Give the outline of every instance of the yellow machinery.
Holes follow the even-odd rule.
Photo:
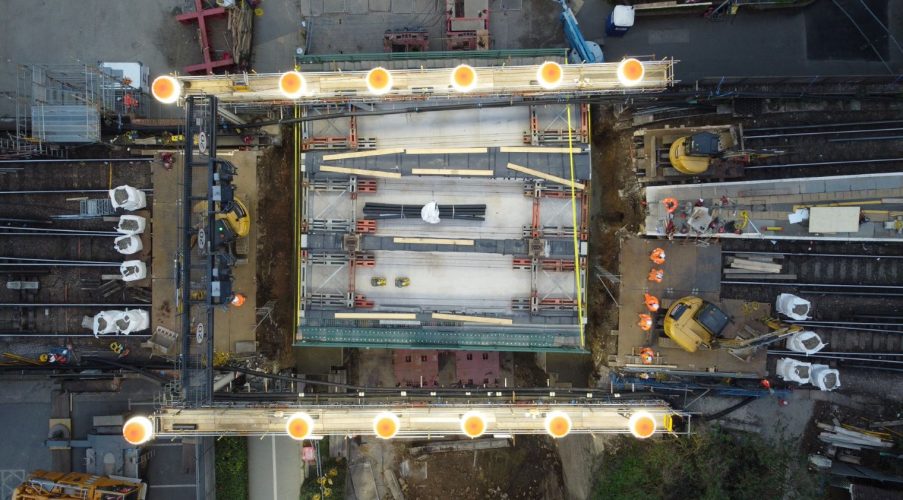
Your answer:
[[[224,212],[217,213],[215,217],[217,221],[223,221],[235,235],[237,237],[245,237],[250,233],[251,221],[247,207],[237,196],[232,202],[228,210]],[[206,212],[207,208],[207,201],[202,201],[194,205],[194,212]]]
[[[768,328],[768,332],[758,332],[754,330],[748,330],[749,336],[725,339],[719,337],[732,319],[715,305],[695,296],[687,296],[676,301],[667,310],[664,321],[664,333],[687,352],[695,352],[701,347],[727,349],[732,355],[745,360],[759,348],[780,340],[804,329],[800,325],[785,324],[776,319],[764,318],[762,320]]]
[[[667,310],[664,321],[664,333],[687,352],[696,352],[700,346],[711,349],[715,339],[724,329],[730,321],[729,317],[716,306],[698,297],[688,296],[675,301]]]
[[[725,149],[724,144],[725,142],[721,135],[710,132],[700,132],[689,136],[680,137],[671,144],[668,157],[672,167],[683,174],[696,175],[706,172],[714,159],[720,156]]]
[[[25,481],[13,490],[11,500],[48,500],[52,499],[67,500],[144,500],[147,492],[147,485],[140,480],[115,476],[99,476],[76,472],[66,473],[37,470],[28,476]]]

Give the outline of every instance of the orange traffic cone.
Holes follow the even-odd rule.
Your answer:
[[[662,269],[654,268],[649,271],[648,277],[648,281],[657,283],[661,283],[663,279],[664,274]]]
[[[658,311],[660,307],[660,303],[658,298],[654,296],[644,292],[644,301],[646,306],[649,311],[654,313]]]
[[[653,325],[653,321],[652,317],[648,314],[639,314],[639,319],[638,326],[644,331],[650,331]]]
[[[656,264],[661,265],[665,263],[665,251],[661,248],[655,248],[650,255],[650,260]]]

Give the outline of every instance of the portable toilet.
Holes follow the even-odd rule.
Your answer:
[[[607,20],[606,25],[606,36],[622,37],[634,24],[635,16],[634,6],[619,5],[614,7]]]

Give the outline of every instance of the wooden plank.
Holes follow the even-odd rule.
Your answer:
[[[499,325],[513,325],[513,319],[495,318],[474,316],[450,314],[438,313],[432,313],[432,319],[455,321],[481,323]]]
[[[474,147],[463,147],[459,148],[409,148],[405,149],[405,154],[415,155],[438,154],[471,154],[488,153],[488,148]]]
[[[405,148],[387,148],[385,149],[378,149],[346,153],[342,153],[325,155],[321,158],[325,161],[366,157],[397,154],[405,152]]]
[[[493,170],[473,169],[444,169],[412,168],[412,175],[435,175],[458,176],[493,176]]]
[[[566,154],[571,152],[571,148],[563,147],[520,146],[514,146],[512,147],[501,147],[499,152],[506,153],[535,153],[558,154]],[[582,153],[583,149],[580,147],[574,147],[572,151],[576,154]]]
[[[782,270],[782,265],[742,259],[735,258],[730,265],[732,268],[753,270],[758,271],[778,273]]]
[[[453,239],[431,238],[393,237],[393,243],[424,244],[449,245],[455,245],[474,246],[474,240],[470,239]]]
[[[583,190],[586,186],[584,184],[575,182],[559,177],[522,166],[511,163],[507,163],[507,168],[547,180],[569,186],[572,186],[577,189]]]
[[[416,314],[412,313],[344,313],[338,312],[333,314],[335,319],[356,319],[379,320],[387,320],[391,319],[404,320],[412,320],[416,319]]]
[[[324,165],[320,165],[319,170],[324,172],[343,173],[351,175],[355,175],[371,177],[390,178],[401,178],[401,174],[397,172],[391,172],[371,170]]]
[[[724,268],[723,271],[724,274],[768,274],[770,271],[753,270],[749,269],[737,268]]]

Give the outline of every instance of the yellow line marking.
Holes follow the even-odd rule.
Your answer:
[[[576,291],[578,311],[578,326],[580,333],[580,343],[581,347],[585,347],[585,338],[583,322],[583,313],[580,272],[579,249],[579,244],[577,232],[577,216],[575,171],[573,152],[573,143],[571,119],[571,104],[566,105],[567,114],[568,136],[568,148],[569,146],[571,201],[573,233],[574,258],[575,266]]]

